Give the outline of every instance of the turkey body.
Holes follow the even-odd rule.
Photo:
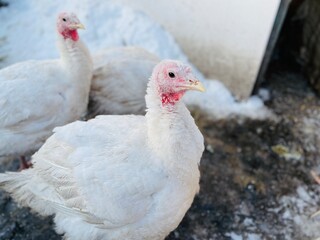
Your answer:
[[[0,156],[7,155],[22,155],[36,151],[52,133],[53,127],[64,125],[80,118],[86,111],[92,75],[92,61],[87,49],[80,40],[75,42],[70,39],[63,39],[60,35],[58,44],[60,52],[61,58],[56,60],[36,61],[32,60],[15,64],[6,68],[0,70]]]
[[[90,94],[89,113],[91,117],[100,114],[145,114],[146,105],[144,97],[149,78],[155,65],[161,61],[158,57],[139,47],[120,47],[107,49],[97,54],[93,55],[94,66],[92,82]]]

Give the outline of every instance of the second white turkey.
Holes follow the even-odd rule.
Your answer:
[[[0,156],[13,155],[23,155],[36,151],[51,134],[54,127],[63,125],[79,119],[86,111],[92,75],[92,61],[89,53],[86,47],[80,39],[77,30],[83,27],[76,15],[72,13],[60,13],[57,19],[57,23],[58,46],[60,54],[60,59],[35,61],[33,60],[21,62],[0,70]]]
[[[144,114],[146,106],[144,97],[146,92],[146,87],[150,76],[155,65],[160,62],[160,59],[156,56],[144,49],[139,47],[120,47],[116,48],[106,49],[93,56],[94,66],[92,82],[90,94],[90,101],[88,110],[91,117],[100,114]]]

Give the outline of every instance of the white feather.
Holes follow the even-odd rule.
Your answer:
[[[32,60],[15,64],[6,68],[0,70],[0,156],[15,154],[22,155],[37,150],[42,144],[52,133],[54,127],[63,125],[78,119],[85,113],[87,105],[91,79],[92,75],[92,63],[88,51],[81,41],[74,42],[69,39],[64,39],[59,35],[59,47],[61,58],[56,60],[36,61]]]
[[[107,49],[97,54],[93,55],[94,66],[92,82],[90,94],[90,101],[89,108],[90,116],[94,116],[98,114],[144,114],[146,106],[144,98],[148,81],[154,67],[160,60],[158,57],[139,47],[120,47]]]

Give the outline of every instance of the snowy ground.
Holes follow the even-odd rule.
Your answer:
[[[302,76],[289,69],[276,70],[270,69],[263,94],[269,100],[265,103],[278,117],[278,121],[268,120],[220,119],[232,113],[251,114],[257,112],[259,100],[250,100],[246,109],[242,103],[236,103],[225,89],[217,82],[218,93],[211,98],[202,100],[219,104],[214,110],[220,120],[214,120],[206,114],[196,111],[194,116],[205,137],[206,149],[201,162],[201,190],[180,226],[166,239],[201,240],[243,240],[277,239],[292,240],[314,240],[320,237],[320,218],[309,218],[313,213],[320,209],[320,188],[311,177],[310,170],[319,172],[320,148],[320,99],[311,90]],[[105,47],[119,45],[140,44],[162,57],[170,57],[186,60],[184,55],[171,37],[158,25],[142,14],[111,4],[100,5],[98,1],[79,1],[71,0],[65,3],[69,9],[72,5],[89,30],[82,34],[92,51]],[[61,7],[57,1],[48,2],[31,0],[27,1],[13,0],[8,8],[0,8],[0,63],[2,67],[19,60],[24,60],[31,57],[39,59],[58,56],[53,47],[55,36],[49,33],[53,31],[54,16]],[[0,240],[62,239],[53,231],[51,219],[40,219],[25,208],[21,209],[4,193],[0,191]],[[0,171],[17,169],[17,161],[0,165]]]

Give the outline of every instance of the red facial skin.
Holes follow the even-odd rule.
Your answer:
[[[65,39],[69,38],[73,40],[73,41],[77,41],[79,40],[79,36],[77,30],[70,30],[66,29],[65,31],[61,32],[61,34],[64,38]]]
[[[171,105],[175,105],[175,103],[179,101],[182,97],[184,95],[185,91],[180,91],[182,92],[170,93],[163,93],[161,97],[162,104],[163,106],[166,105],[170,104]]]
[[[70,39],[76,42],[77,41],[79,40],[79,36],[77,30],[70,26],[72,25],[81,23],[80,22],[74,13],[60,13],[57,20],[57,28],[58,32],[62,35],[64,39]]]
[[[184,90],[177,90],[177,86],[186,84],[186,76],[190,73],[191,69],[179,66],[175,63],[172,63],[162,66],[158,74],[158,82],[159,92],[161,96],[161,101],[163,106],[174,105],[182,98],[186,91]],[[172,72],[176,75],[173,78],[169,76],[169,72]]]

